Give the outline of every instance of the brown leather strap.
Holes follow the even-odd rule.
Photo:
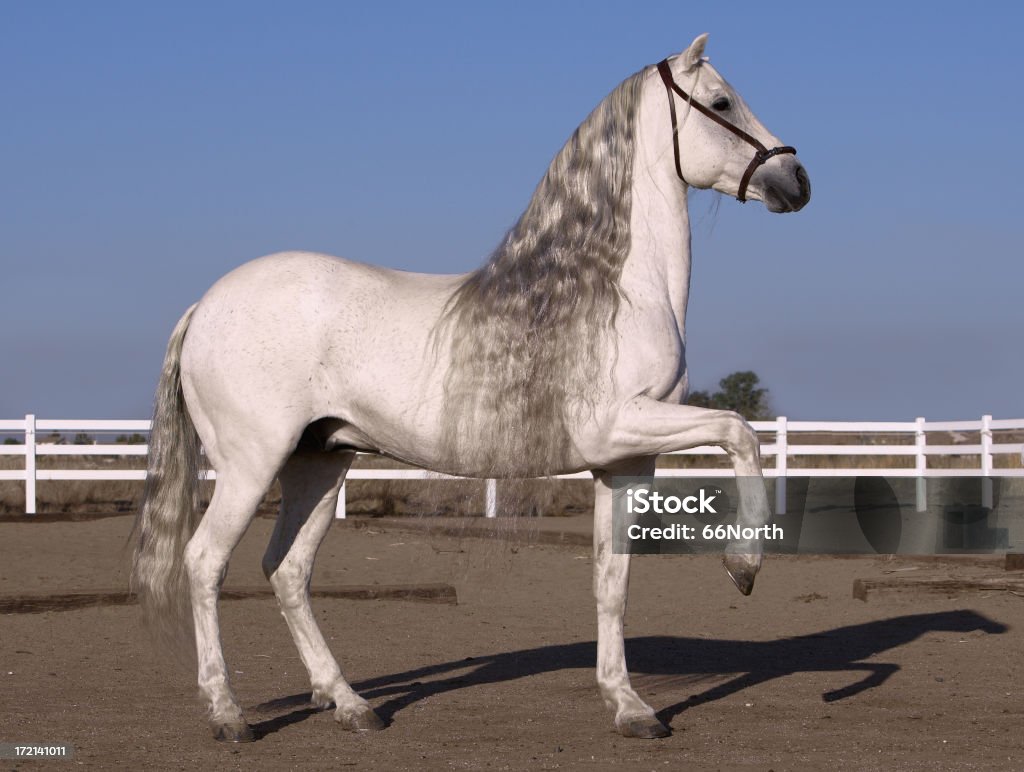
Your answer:
[[[758,167],[777,154],[796,154],[796,149],[790,146],[782,146],[769,149],[755,138],[694,99],[675,83],[668,61],[664,59],[656,66],[666,89],[669,102],[672,128],[674,156],[677,174],[682,181],[687,184],[681,169],[681,164],[676,111],[674,103],[673,93],[677,94],[692,107],[713,121],[753,146],[757,152],[742,176],[736,197],[741,202],[745,202],[747,187],[752,176]]]
[[[677,174],[684,183],[686,182],[681,170],[680,150],[678,140],[678,132],[677,117],[672,90],[672,86],[675,86],[668,64],[667,59],[660,61],[657,67],[667,91],[670,113],[672,130],[674,158]]]

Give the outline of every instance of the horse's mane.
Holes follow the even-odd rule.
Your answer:
[[[449,301],[440,324],[451,336],[451,360],[445,383],[442,451],[455,467],[494,477],[524,477],[549,475],[565,464],[572,446],[567,427],[572,416],[586,410],[599,383],[607,338],[620,304],[618,281],[631,244],[630,219],[636,119],[644,70],[625,80],[595,108],[554,158],[522,215],[482,267],[468,276]]]

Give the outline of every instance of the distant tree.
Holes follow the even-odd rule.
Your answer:
[[[89,445],[94,444],[94,440],[92,436],[86,433],[80,433],[82,432],[76,434],[73,440],[73,444],[78,445]]]
[[[719,383],[720,390],[716,395],[720,404],[725,408],[739,413],[749,420],[761,420],[773,418],[772,412],[768,403],[768,389],[759,387],[760,379],[753,371],[740,371],[731,374],[722,379]]]
[[[61,445],[66,443],[65,437],[60,433],[56,431],[52,431],[50,434],[44,437],[39,440],[40,443],[53,444]]]
[[[115,441],[116,444],[146,444],[147,441],[145,436],[139,433],[133,433],[130,435],[118,435]]]
[[[688,397],[686,403],[689,405],[704,408],[713,408],[715,407],[713,395],[706,391],[693,391]]]
[[[22,442],[14,438],[9,437],[4,440],[3,445],[18,445]]]
[[[760,379],[754,371],[737,371],[721,379],[719,383],[719,390],[712,395],[705,391],[694,391],[687,400],[687,404],[702,407],[730,410],[737,412],[748,420],[766,420],[774,417],[769,404],[768,389],[759,387]]]

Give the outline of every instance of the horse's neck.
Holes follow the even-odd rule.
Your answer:
[[[663,314],[668,306],[682,334],[684,329],[691,266],[690,229],[687,205],[687,187],[679,182],[671,163],[671,133],[658,125],[659,112],[641,108],[639,119],[632,188],[631,229],[631,247],[621,275],[621,286],[626,298],[638,298],[653,313]],[[668,151],[667,163],[665,156],[666,147]]]

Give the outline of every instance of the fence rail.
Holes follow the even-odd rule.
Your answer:
[[[994,419],[987,414],[977,421],[926,421],[923,417],[910,422],[845,422],[789,421],[784,416],[771,421],[754,421],[751,426],[761,435],[770,435],[773,440],[760,445],[765,477],[776,478],[776,513],[785,514],[786,477],[884,476],[917,478],[917,509],[925,509],[927,477],[982,477],[982,506],[991,506],[991,477],[1024,477],[1024,468],[996,467],[994,457],[1007,454],[1024,460],[1024,442],[993,442],[993,431],[1024,431],[1024,419]],[[36,514],[36,481],[71,480],[145,480],[146,470],[104,469],[38,469],[37,456],[143,456],[149,452],[146,444],[59,444],[39,434],[50,431],[49,437],[71,433],[149,433],[152,422],[145,420],[68,420],[38,419],[30,413],[24,419],[0,420],[0,435],[22,435],[23,441],[0,445],[0,455],[24,457],[23,469],[0,469],[0,480],[25,482],[25,514]],[[803,456],[914,457],[914,468],[840,467],[789,468],[789,459]],[[793,440],[820,433],[903,436],[914,443],[875,442],[866,444],[809,444]],[[420,470],[351,468],[347,480],[376,480],[442,479],[446,476]],[[670,477],[732,477],[731,468],[658,468],[656,475]],[[943,468],[927,465],[931,457],[976,455],[980,458],[976,467]],[[978,443],[927,444],[928,433],[978,433]],[[496,480],[485,480],[485,516],[495,518],[497,510]],[[672,455],[712,456],[725,453],[719,448],[701,447],[678,452]],[[345,518],[345,485],[343,485],[336,516]],[[589,472],[559,475],[561,479],[589,478]],[[216,479],[211,469],[203,474],[208,479]],[[774,456],[774,466],[766,460]]]

